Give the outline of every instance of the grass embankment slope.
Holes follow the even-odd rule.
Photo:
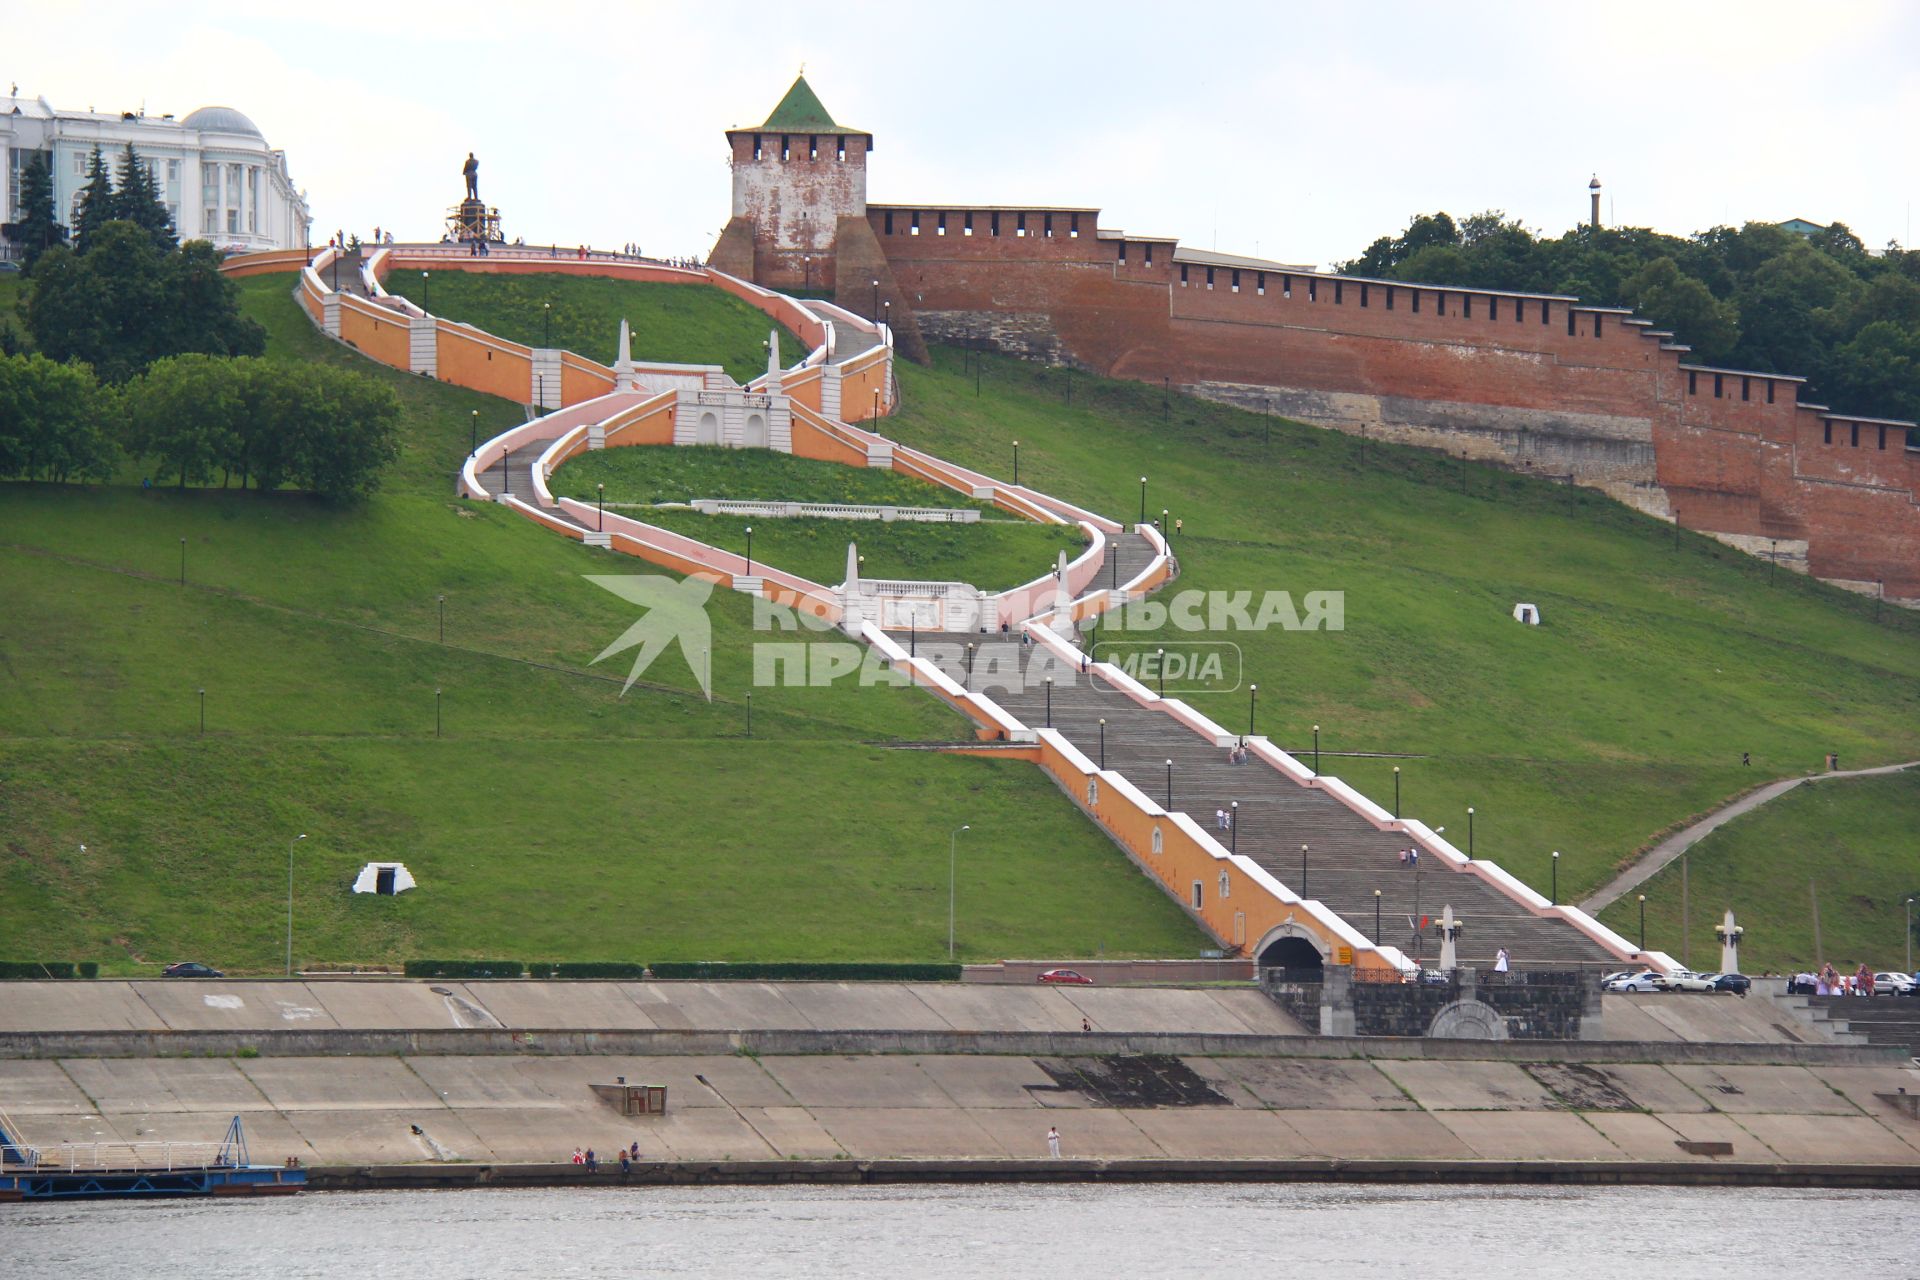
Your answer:
[[[287,849],[296,835],[295,962],[502,954],[524,958],[930,959],[945,956],[948,833],[962,823],[958,934],[962,958],[1093,953],[1189,955],[1205,943],[1182,915],[1028,765],[887,749],[879,743],[968,737],[962,721],[923,693],[885,689],[754,689],[750,737],[745,735],[753,633],[746,597],[722,592],[712,598],[714,701],[705,701],[677,652],[664,656],[622,700],[630,653],[589,664],[638,614],[581,575],[655,572],[637,561],[568,542],[494,506],[454,500],[451,485],[476,408],[487,431],[519,421],[519,407],[370,364],[317,334],[289,297],[290,275],[241,281],[246,310],[269,328],[272,358],[340,363],[389,383],[403,399],[405,452],[380,494],[360,508],[334,508],[291,494],[0,485],[0,841],[7,958],[99,959],[105,972],[154,972],[148,965],[192,956],[234,971],[277,971],[284,942]],[[352,896],[347,888],[361,862],[404,859],[423,887],[396,900]],[[181,539],[186,539],[188,586],[178,583]],[[434,737],[437,688],[445,737]]]
[[[1807,783],[1717,829],[1687,852],[1686,890],[1683,894],[1681,864],[1676,861],[1634,892],[1647,894],[1647,932],[1681,956],[1682,904],[1686,900],[1691,959],[1701,969],[1717,968],[1720,948],[1713,931],[1730,905],[1745,930],[1740,956],[1745,972],[1796,971],[1823,959],[1850,973],[1864,959],[1874,970],[1901,969],[1907,962],[1905,900],[1920,896],[1920,864],[1915,857],[1915,833],[1920,831],[1920,769],[1895,774]],[[1638,936],[1638,904],[1633,893],[1601,913],[1603,920],[1630,938]],[[1823,954],[1816,954],[1812,921],[1816,893]]]
[[[1877,623],[1873,603],[1784,571],[1771,586],[1764,563],[1636,514],[1596,493],[1285,422],[1178,396],[1164,419],[1160,389],[1073,375],[1071,407],[1063,372],[989,357],[977,399],[961,353],[937,349],[933,369],[903,366],[904,407],[887,434],[997,475],[1009,472],[1011,440],[1020,440],[1022,480],[1112,516],[1137,518],[1142,474],[1148,476],[1147,508],[1184,519],[1177,590],[1345,592],[1343,632],[1236,631],[1164,638],[1233,640],[1244,648],[1246,673],[1238,688],[1191,694],[1194,703],[1236,732],[1248,724],[1247,680],[1259,682],[1258,731],[1305,755],[1319,723],[1323,752],[1409,753],[1407,760],[1323,756],[1323,766],[1390,806],[1393,764],[1402,766],[1403,808],[1467,847],[1467,806],[1476,807],[1474,847],[1546,892],[1551,850],[1561,849],[1560,898],[1575,901],[1658,833],[1764,780],[1816,769],[1829,749],[1852,766],[1920,758],[1920,618],[1889,607]],[[1546,625],[1523,627],[1509,616],[1515,601],[1538,603]],[[1804,899],[1804,876],[1755,893]]]
[[[807,352],[797,337],[742,300],[710,287],[581,277],[556,273],[498,274],[452,269],[435,270],[424,283],[418,271],[391,271],[383,286],[447,319],[474,325],[502,338],[532,346],[564,348],[611,367],[617,357],[619,321],[628,319],[635,361],[720,365],[742,382],[767,370],[765,342],[771,329],[780,328],[782,363],[789,366]]]

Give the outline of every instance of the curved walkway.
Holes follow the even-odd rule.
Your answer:
[[[1767,803],[1806,783],[1832,779],[1882,775],[1900,772],[1920,765],[1920,761],[1909,762],[1863,769],[1815,774],[1781,780],[1761,786],[1660,842],[1634,863],[1581,904],[1582,909],[1591,914],[1597,914],[1646,881],[1677,859],[1691,847],[1726,823]]]

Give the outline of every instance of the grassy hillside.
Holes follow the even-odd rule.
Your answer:
[[[451,497],[473,409],[489,431],[518,420],[518,407],[370,364],[317,334],[289,298],[291,276],[242,281],[246,309],[269,328],[272,358],[342,363],[389,383],[403,399],[405,450],[384,491],[362,508],[335,508],[290,494],[0,485],[0,843],[7,870],[0,912],[5,957],[97,959],[111,972],[192,956],[235,971],[278,969],[284,929],[286,850],[296,834],[296,959],[398,960],[431,952],[533,958],[932,958],[944,956],[948,832],[961,824],[961,956],[1195,953],[1202,936],[1029,766],[887,749],[883,743],[968,738],[968,726],[930,697],[887,688],[753,689],[749,601],[727,592],[712,598],[714,701],[703,699],[679,654],[665,656],[621,699],[629,656],[591,661],[637,614],[582,575],[653,572],[635,560],[578,546],[497,508]],[[424,888],[396,901],[352,897],[346,886],[368,858],[405,859]]]
[[[1742,968],[1748,973],[1797,971],[1823,958],[1849,973],[1864,959],[1875,971],[1906,966],[1906,900],[1920,897],[1920,867],[1914,859],[1914,833],[1920,829],[1920,769],[1897,774],[1825,781],[1802,786],[1724,825],[1687,852],[1686,893],[1678,861],[1635,891],[1646,895],[1648,938],[1682,955],[1682,903],[1687,901],[1691,956],[1696,968],[1717,968],[1720,949],[1712,931],[1730,905],[1746,931],[1741,952]],[[1629,937],[1637,937],[1639,906],[1633,894],[1601,914],[1605,921]],[[1824,954],[1816,954],[1812,907],[1817,893]]]
[[[761,450],[745,451],[718,446],[683,446],[670,449],[641,447],[607,449],[578,455],[552,473],[552,492],[591,501],[603,483],[607,502],[685,502],[701,498],[802,501],[854,505],[880,505],[978,509],[995,518],[1014,519],[990,504],[891,470],[855,467]]]
[[[423,283],[419,271],[392,271],[384,286],[445,318],[471,324],[505,338],[530,345],[561,347],[608,365],[616,360],[619,320],[629,320],[634,359],[669,363],[722,364],[735,379],[743,381],[766,371],[765,342],[770,330],[779,327],[761,312],[720,290],[701,286],[626,282],[554,274],[498,275],[439,270]],[[806,353],[796,335],[781,329],[782,364],[790,365]]]
[[[1308,754],[1319,723],[1324,767],[1391,805],[1393,764],[1402,766],[1403,812],[1442,826],[1466,848],[1468,806],[1475,807],[1474,848],[1546,891],[1552,849],[1562,850],[1561,898],[1587,892],[1657,834],[1763,779],[1812,770],[1833,749],[1850,765],[1920,758],[1920,617],[1889,608],[1877,623],[1872,603],[1785,572],[1770,586],[1766,566],[1696,535],[1680,534],[1594,493],[1179,397],[1163,412],[1160,389],[1072,375],[1072,405],[1064,372],[988,357],[977,397],[961,353],[939,349],[933,369],[902,368],[904,407],[887,434],[997,475],[1009,472],[1011,440],[1020,439],[1022,480],[1128,521],[1140,514],[1140,476],[1148,476],[1147,509],[1181,518],[1179,590],[1345,592],[1345,629],[1339,632],[1235,631],[1186,638],[1230,640],[1243,648],[1246,667],[1237,687],[1195,692],[1190,698],[1232,730],[1247,725],[1247,680],[1260,684],[1257,731]],[[1510,620],[1515,601],[1537,602],[1547,625],[1532,629]],[[1343,757],[1344,753],[1404,753],[1403,759]]]

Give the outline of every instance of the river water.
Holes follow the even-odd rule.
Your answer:
[[[7,1275],[94,1278],[240,1275],[268,1280],[313,1276],[458,1278],[649,1276],[850,1277],[1247,1278],[1274,1276],[1447,1278],[1551,1275],[1555,1280],[1831,1276],[1852,1280],[1920,1275],[1920,1193],[1699,1188],[1599,1188],[1027,1185],[982,1187],[593,1189],[309,1194],[273,1201],[171,1201],[0,1206],[0,1253]]]

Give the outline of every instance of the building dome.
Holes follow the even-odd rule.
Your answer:
[[[264,139],[262,132],[247,116],[235,109],[223,106],[207,106],[199,109],[186,116],[181,123],[185,126],[203,131],[247,135]]]

